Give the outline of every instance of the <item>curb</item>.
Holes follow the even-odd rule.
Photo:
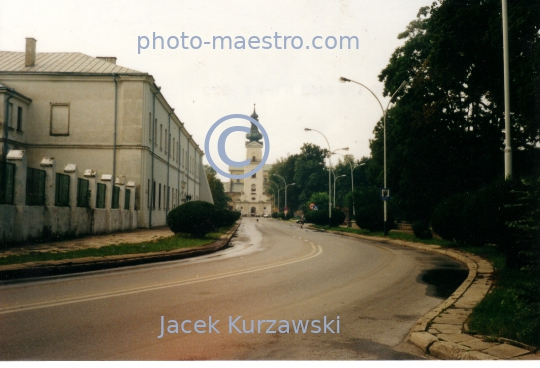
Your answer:
[[[407,336],[407,340],[428,354],[444,360],[486,360],[509,359],[527,359],[540,360],[540,355],[534,353],[536,348],[501,338],[502,343],[488,343],[475,336],[463,333],[464,325],[473,308],[481,301],[491,288],[492,284],[493,267],[488,261],[478,256],[455,250],[449,250],[437,245],[428,245],[392,239],[376,237],[330,230],[317,229],[328,233],[397,245],[449,256],[466,264],[469,270],[468,276],[450,297],[419,319]]]
[[[53,261],[33,262],[0,266],[0,281],[58,275],[98,270],[166,261],[194,257],[213,253],[227,247],[240,225],[238,222],[234,227],[229,230],[216,241],[212,243],[199,247],[185,248],[168,251],[119,255],[99,257],[90,257],[71,259]]]

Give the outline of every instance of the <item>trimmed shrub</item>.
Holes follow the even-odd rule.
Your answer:
[[[278,217],[278,212],[272,212],[271,217],[275,219],[279,218]]]
[[[364,188],[359,191],[355,192],[355,201],[356,223],[361,229],[365,229],[371,232],[380,232],[384,231],[384,206],[380,198],[380,188]],[[392,214],[393,213],[391,203],[388,203],[389,209],[387,217],[388,231],[390,231],[394,226],[394,218]]]
[[[433,214],[431,223],[434,232],[444,239],[452,241],[461,238],[461,234],[463,233],[462,218],[462,210],[466,205],[468,198],[467,194],[456,194],[444,200],[438,205],[436,207]]]
[[[221,227],[229,227],[233,225],[240,217],[241,213],[237,211],[231,211],[229,210],[216,208],[216,224],[215,222],[216,227],[220,228]]]
[[[412,228],[415,236],[420,239],[432,239],[433,237],[428,223],[424,221],[418,221],[413,223]]]
[[[312,223],[318,225],[325,226],[329,224],[329,214],[327,210],[317,210],[313,211],[308,211],[305,216],[306,223]],[[341,225],[344,221],[347,215],[342,211],[334,208],[332,211],[332,216],[330,220],[331,226],[334,227]]]
[[[504,208],[508,198],[510,186],[503,182],[496,182],[490,185],[469,194],[456,194],[441,202],[436,208],[432,217],[433,230],[444,239],[467,243],[473,245],[496,244],[501,245],[509,241],[508,236],[508,231],[505,225],[506,214]]]
[[[219,227],[229,223],[232,219],[233,215],[229,213],[234,211],[222,210],[218,210],[215,205],[204,201],[191,201],[177,207],[168,213],[167,218],[167,224],[173,233],[185,233],[201,238],[210,232],[218,230]],[[234,223],[235,219],[231,224]]]

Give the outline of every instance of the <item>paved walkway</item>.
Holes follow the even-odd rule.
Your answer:
[[[0,250],[0,258],[12,255],[17,255],[26,254],[32,252],[63,252],[91,248],[98,248],[109,245],[116,245],[130,243],[138,243],[156,240],[174,235],[167,226],[149,229],[140,229],[128,232],[121,232],[109,234],[95,235],[77,239],[18,246]]]

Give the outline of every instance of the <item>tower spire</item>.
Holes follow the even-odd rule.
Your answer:
[[[258,121],[258,116],[256,112],[256,105],[254,102],[254,109],[252,115],[250,116]]]
[[[251,142],[256,141],[254,142],[258,142],[261,138],[262,140],[262,135],[255,124],[251,123],[250,133],[246,134],[246,138]],[[256,105],[255,103],[254,105],[254,109],[251,118],[256,119],[254,120],[258,121],[258,116],[255,109]]]

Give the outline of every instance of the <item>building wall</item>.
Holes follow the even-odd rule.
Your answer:
[[[116,149],[116,176],[124,175],[136,183],[135,204],[139,216],[138,223],[142,227],[165,225],[167,211],[182,203],[186,195],[190,195],[192,201],[200,198],[200,180],[206,180],[206,176],[201,178],[199,167],[202,161],[202,151],[189,137],[188,133],[161,93],[155,94],[155,106],[153,92],[157,92],[152,78],[148,76],[124,76],[117,76]],[[29,167],[38,167],[42,157],[55,157],[59,168],[73,162],[78,162],[78,175],[82,177],[85,169],[95,169],[101,174],[113,174],[115,111],[115,82],[113,76],[84,75],[30,75],[2,75],[1,82],[32,99],[28,107],[24,132],[26,140],[19,148],[27,150]],[[51,104],[66,104],[69,108],[69,135],[51,135]],[[155,205],[150,208],[153,188],[151,181],[152,175],[156,184]],[[152,129],[155,129],[156,137],[152,140]],[[155,151],[152,170],[152,149]],[[159,193],[161,187],[161,199]]]

